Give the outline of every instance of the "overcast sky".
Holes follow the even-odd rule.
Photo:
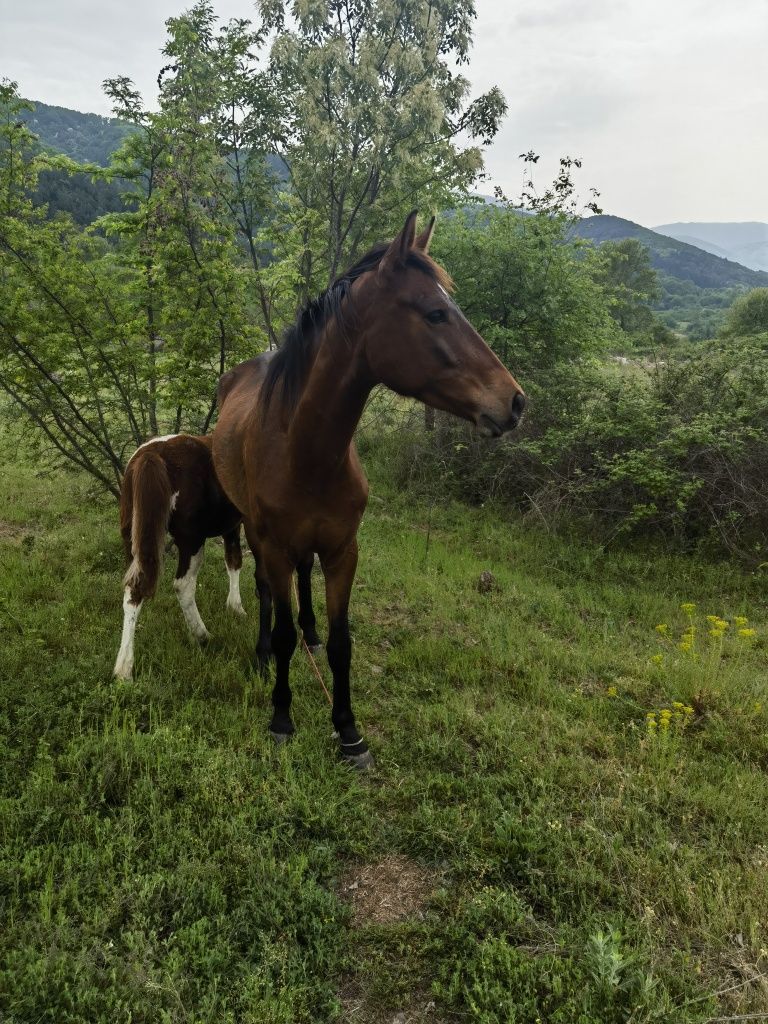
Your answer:
[[[579,180],[584,188],[598,187],[605,210],[649,226],[674,221],[701,220],[723,221],[768,220],[768,0],[478,0],[473,57],[468,73],[477,92],[499,84],[510,107],[503,128],[486,157],[490,179],[513,197],[519,193],[521,170],[518,154],[531,148],[540,153],[542,186],[562,153],[581,157],[585,163]],[[187,0],[0,0],[0,76],[15,79],[26,97],[80,110],[110,113],[99,85],[104,78],[125,73],[152,99],[164,36],[164,20],[191,6]],[[254,15],[250,0],[216,0],[215,7],[223,18]]]

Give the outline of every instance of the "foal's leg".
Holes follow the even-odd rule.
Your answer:
[[[205,540],[199,541],[186,542],[177,540],[179,548],[179,561],[174,586],[181,608],[188,626],[193,636],[201,642],[209,640],[210,635],[203,622],[197,607],[195,597],[196,593],[197,577],[203,561]]]
[[[361,769],[373,767],[374,761],[365,741],[358,731],[351,705],[350,684],[351,646],[348,618],[349,599],[356,569],[358,552],[356,538],[338,557],[323,562],[326,584],[327,611],[329,623],[329,636],[327,646],[327,656],[333,676],[333,697],[332,720],[340,741],[340,752],[343,759],[353,767]]]
[[[291,585],[294,568],[282,554],[272,549],[266,549],[264,563],[268,576],[272,599],[274,603],[275,621],[271,636],[271,644],[275,659],[276,675],[272,696],[273,715],[268,729],[277,743],[284,743],[295,730],[290,714],[292,695],[289,683],[289,670],[291,658],[296,647],[297,635],[293,619],[291,596]]]
[[[131,681],[132,677],[134,660],[134,635],[138,618],[143,602],[141,598],[133,601],[130,584],[124,587],[123,610],[123,623],[121,643],[113,671],[115,678]]]
[[[298,585],[298,623],[302,630],[304,640],[310,650],[314,653],[322,646],[316,627],[316,620],[312,604],[311,578],[314,561],[313,553],[297,565]]]
[[[124,578],[123,623],[120,647],[113,670],[113,677],[128,681],[132,680],[134,661],[134,637],[139,614],[145,599],[152,596],[155,591],[159,575],[160,567],[159,559],[147,559],[144,565],[141,560],[141,550],[134,553],[132,543],[132,518],[122,530],[123,543],[129,566]]]
[[[242,566],[242,552],[240,540],[240,525],[227,533],[223,537],[225,548],[225,559],[229,580],[229,591],[226,605],[228,609],[241,616],[246,614],[241,601],[239,579]]]

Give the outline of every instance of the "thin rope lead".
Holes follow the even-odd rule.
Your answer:
[[[308,657],[313,670],[331,707],[333,706],[332,698],[326,686],[321,673],[319,669],[312,653],[302,633],[302,645]],[[298,599],[295,577],[292,576],[292,580],[293,594],[297,609],[299,604]]]

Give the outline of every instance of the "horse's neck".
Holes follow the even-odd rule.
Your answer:
[[[318,341],[318,351],[293,417],[289,433],[292,463],[302,475],[328,479],[348,464],[350,447],[371,388],[355,352],[353,343],[348,344],[329,326]]]

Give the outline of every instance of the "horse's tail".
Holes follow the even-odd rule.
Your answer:
[[[131,600],[135,603],[154,594],[161,567],[164,541],[172,508],[172,487],[166,464],[154,446],[150,445],[137,452],[129,462],[121,489],[120,524],[127,556],[131,559],[123,584],[131,589]]]

